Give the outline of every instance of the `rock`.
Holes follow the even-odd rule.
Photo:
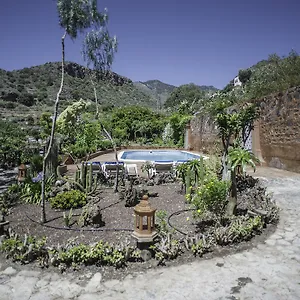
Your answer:
[[[9,267],[5,269],[2,273],[4,275],[13,275],[18,271],[14,269],[15,268]]]
[[[147,186],[154,186],[155,184],[153,179],[152,179],[147,182]]]
[[[88,283],[85,289],[85,291],[89,293],[94,293],[104,289],[101,283],[102,277],[101,273],[97,272],[99,273],[95,273]]]
[[[114,280],[110,280],[104,283],[105,286],[109,289],[113,289],[115,286],[120,285],[120,281],[115,279]]]
[[[39,271],[23,270],[18,273],[19,276],[30,277],[37,277],[41,274],[40,273]]]
[[[61,187],[64,183],[64,181],[62,180],[57,180],[55,183],[56,188],[57,187]]]
[[[143,261],[149,261],[152,257],[152,255],[150,251],[146,249],[145,249],[141,251],[141,257]]]
[[[102,215],[100,206],[98,204],[91,202],[88,203],[88,204],[83,207],[83,210],[81,215],[78,221],[78,225],[82,227],[89,225],[93,225],[102,226],[104,225],[104,223],[102,219]]]
[[[72,188],[70,183],[68,182],[66,183],[62,186],[61,187],[63,191],[70,191]]]

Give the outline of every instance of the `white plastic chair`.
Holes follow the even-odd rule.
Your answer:
[[[174,164],[173,161],[154,161],[150,170],[150,177],[152,177],[158,174],[159,173],[171,173],[173,172],[173,168]]]

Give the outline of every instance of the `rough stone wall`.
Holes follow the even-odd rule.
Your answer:
[[[259,123],[259,128],[260,152],[263,158],[268,166],[283,169],[300,173],[300,86],[288,90],[284,93],[275,93],[261,99],[252,101],[259,106],[261,111]],[[211,148],[218,139],[214,123],[209,117],[198,114],[191,120],[190,124],[189,145],[191,150],[206,152]],[[255,151],[259,149],[252,149],[257,154]],[[255,133],[251,136],[255,137]]]
[[[296,172],[300,172],[300,87],[296,87],[290,89],[284,93],[278,93],[270,95],[262,99],[254,101],[259,105],[261,110],[260,125],[260,146],[262,155],[268,166],[292,171]]]
[[[207,153],[210,149],[214,147],[215,142],[218,140],[217,133],[215,126],[212,119],[209,117],[198,114],[193,117],[193,118],[190,123],[190,133],[189,142],[190,150],[200,151],[204,153]]]

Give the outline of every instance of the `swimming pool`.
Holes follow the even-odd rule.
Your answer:
[[[156,161],[164,162],[169,161],[187,161],[193,159],[199,159],[201,156],[190,152],[177,150],[130,150],[126,151],[123,151],[119,153],[119,159],[120,161],[129,162],[135,162]]]

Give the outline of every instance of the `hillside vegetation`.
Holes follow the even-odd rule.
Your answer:
[[[234,87],[233,80],[222,90],[214,94],[206,104],[206,108],[212,112],[217,112],[220,108],[232,105],[238,103],[246,102],[252,99],[259,99],[270,94],[278,92],[283,92],[292,87],[299,86],[300,84],[300,57],[297,52],[291,51],[287,57],[280,57],[276,54],[271,54],[267,60],[263,60],[245,70],[240,70],[238,74],[239,78],[242,83],[242,87]]]
[[[60,63],[46,63],[46,64],[29,68],[25,68],[20,70],[10,71],[0,70],[0,105],[2,113],[2,117],[15,117],[26,114],[35,115],[42,111],[49,111],[52,109],[56,95],[60,82],[60,74],[61,70]],[[108,105],[112,106],[139,105],[152,108],[156,106],[156,101],[148,95],[135,87],[130,79],[121,76],[112,72],[107,72],[100,80],[96,82],[96,86],[100,104],[104,106]],[[68,62],[66,66],[65,84],[61,98],[61,110],[71,102],[78,100],[81,98],[88,101],[94,101],[94,95],[92,87],[88,77],[86,68],[77,64]]]
[[[136,87],[156,100],[158,107],[160,107],[164,104],[166,100],[170,95],[172,91],[176,88],[176,86],[164,83],[158,80],[149,80],[145,82],[138,81],[140,82],[135,82],[134,84]]]

